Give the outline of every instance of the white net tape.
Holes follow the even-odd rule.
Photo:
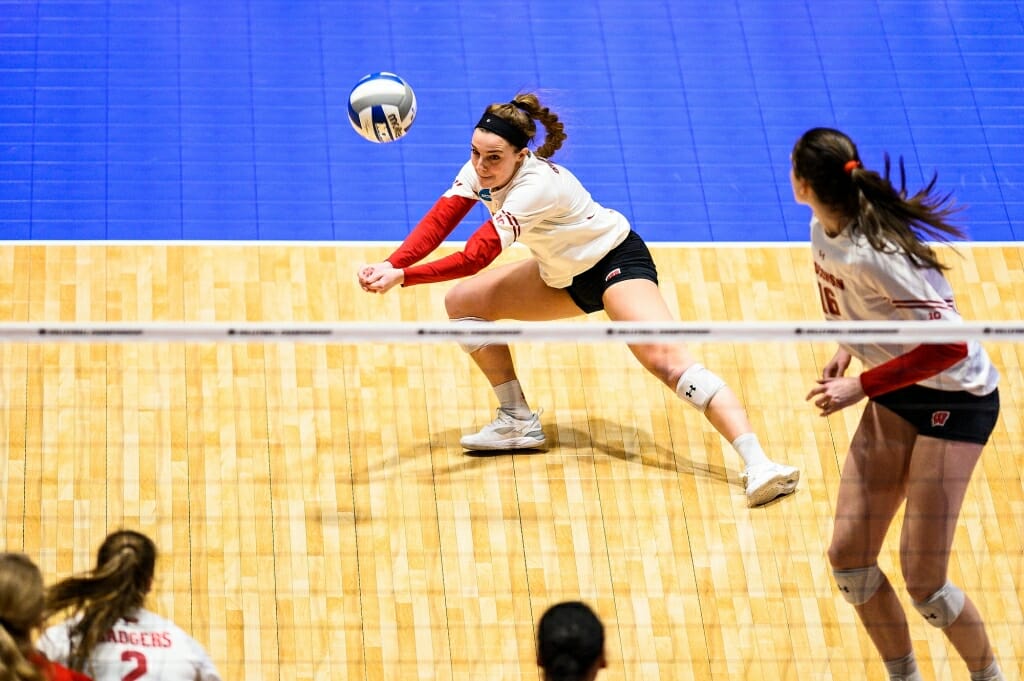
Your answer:
[[[486,342],[499,343],[528,342],[577,342],[581,343],[686,341],[693,342],[715,341],[752,342],[769,341],[827,341],[866,343],[938,343],[971,340],[1024,341],[1024,323],[999,321],[961,323],[933,322],[708,322],[701,323],[551,322],[501,323],[476,322],[384,323],[360,322],[309,323],[262,322],[147,322],[125,323],[47,322],[0,322],[0,342],[95,342],[102,343],[143,341],[160,342],[392,342]]]

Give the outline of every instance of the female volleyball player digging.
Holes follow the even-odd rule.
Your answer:
[[[969,598],[946,578],[957,518],[974,468],[999,414],[998,374],[978,342],[925,345],[841,345],[808,396],[825,416],[869,398],[843,465],[829,557],[840,592],[855,608],[894,681],[920,681],[904,611],[895,592],[876,564],[886,532],[901,503],[906,502],[900,545],[901,569],[914,606],[927,622],[941,629],[965,661],[973,681],[1002,680],[980,614]],[[884,176],[863,167],[853,141],[839,131],[818,127],[803,134],[792,151],[791,179],[795,200],[812,208],[811,237],[817,281],[826,318],[833,320],[961,320],[939,258],[921,236],[946,241],[964,234],[946,221],[954,211],[947,196],[933,196],[935,176],[925,188],[908,198],[902,159],[899,189],[890,183],[888,156]],[[844,376],[854,355],[866,370],[858,376]]]
[[[549,160],[566,138],[561,121],[532,94],[521,94],[510,102],[490,105],[474,128],[470,157],[451,185],[398,249],[383,262],[364,266],[357,275],[363,290],[381,294],[400,284],[407,286],[476,275],[515,241],[528,247],[533,257],[494,268],[457,284],[447,293],[445,302],[449,318],[455,322],[501,320],[542,321],[566,318],[603,309],[612,320],[638,322],[671,321],[671,314],[658,288],[656,267],[644,242],[620,213],[598,205],[571,172]],[[677,344],[639,344],[628,346],[641,364],[685,401],[699,410],[744,459],[747,502],[753,507],[792,492],[798,484],[799,470],[771,461],[764,452],[736,395],[719,377],[695,361],[684,346]],[[463,346],[493,386],[500,404],[496,419],[477,433],[462,437],[462,446],[471,450],[509,450],[539,448],[546,444],[538,413],[532,411],[521,389],[508,345],[478,343]],[[437,248],[478,201],[482,201],[492,217],[474,232],[461,252],[421,264],[415,264]],[[527,148],[537,133],[536,120],[545,128],[544,143],[532,152]]]

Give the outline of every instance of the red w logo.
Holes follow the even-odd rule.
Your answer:
[[[931,427],[944,427],[950,415],[949,411],[942,410],[933,412],[931,416]]]

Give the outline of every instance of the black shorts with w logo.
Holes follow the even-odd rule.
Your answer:
[[[894,412],[915,426],[921,435],[953,441],[986,444],[997,422],[1000,405],[998,389],[981,397],[964,391],[944,391],[917,385],[912,385],[872,398],[875,402]]]
[[[579,308],[588,314],[603,309],[603,295],[606,289],[616,283],[632,279],[646,279],[658,284],[656,267],[648,247],[637,233],[631,230],[626,239],[586,272],[577,275],[566,290]]]

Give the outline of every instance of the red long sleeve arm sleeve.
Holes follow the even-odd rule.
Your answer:
[[[966,343],[951,343],[947,344],[923,344],[904,354],[860,374],[861,385],[867,395],[873,397],[912,385],[939,373],[961,361],[968,356],[968,347]]]
[[[404,279],[403,286],[434,282],[445,281],[474,274],[495,260],[502,250],[501,240],[492,222],[488,220],[475,231],[467,241],[464,250],[427,263],[404,268]]]
[[[458,196],[442,196],[415,227],[399,248],[394,251],[387,259],[395,268],[403,269],[417,262],[438,247],[475,205],[475,200]]]

